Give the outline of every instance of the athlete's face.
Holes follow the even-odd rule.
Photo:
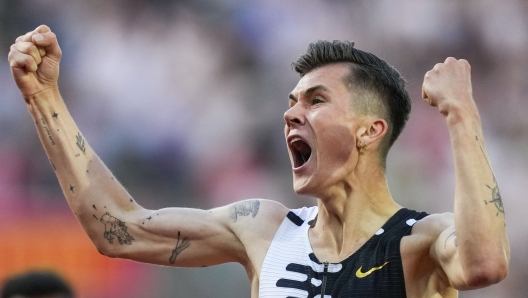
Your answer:
[[[356,146],[356,132],[358,128],[358,117],[351,108],[351,102],[354,98],[344,80],[351,70],[347,64],[334,64],[315,69],[303,76],[289,97],[289,109],[284,113],[285,123],[285,133],[287,145],[293,169],[294,190],[299,194],[318,196],[328,187],[334,185],[347,176],[354,169],[358,156]]]

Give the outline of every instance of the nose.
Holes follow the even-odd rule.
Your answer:
[[[297,125],[304,125],[305,122],[304,117],[302,113],[300,105],[296,104],[295,104],[287,110],[284,114],[284,118],[287,126],[291,127]]]

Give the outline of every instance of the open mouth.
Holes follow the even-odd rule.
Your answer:
[[[309,159],[312,151],[310,146],[300,138],[295,138],[290,141],[290,146],[294,164],[294,168],[298,168],[304,165]]]

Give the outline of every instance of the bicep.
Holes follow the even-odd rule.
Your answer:
[[[456,233],[455,225],[452,225],[443,230],[438,237],[431,248],[431,256],[439,265],[449,281],[452,287],[459,290],[465,290],[470,289],[468,285],[465,281],[464,272],[460,260],[458,248],[458,239]]]
[[[124,216],[125,221],[112,216],[100,217],[105,226],[104,236],[109,255],[130,259],[138,261],[163,265],[185,267],[200,267],[235,261],[243,262],[245,255],[244,247],[229,225],[231,205],[210,210],[205,210],[185,208],[167,208],[154,211],[142,209],[128,214]]]

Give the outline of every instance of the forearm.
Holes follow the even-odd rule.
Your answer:
[[[96,246],[104,245],[105,238],[103,236],[106,227],[101,218],[107,213],[123,221],[124,212],[142,209],[129,195],[125,189],[118,183],[111,173],[93,151],[71,117],[57,89],[48,89],[28,99],[28,109],[36,124],[37,131],[46,153],[55,171],[64,194],[69,205],[77,218]]]
[[[492,171],[490,160],[485,147],[480,120],[476,107],[472,106],[463,112],[455,111],[446,115],[446,119],[453,149],[456,178],[455,201],[454,211],[455,217],[456,239],[463,272],[470,272],[471,278],[480,279],[481,271],[502,270],[504,265],[507,269],[509,255],[509,247],[505,227],[505,215],[498,184]]]

